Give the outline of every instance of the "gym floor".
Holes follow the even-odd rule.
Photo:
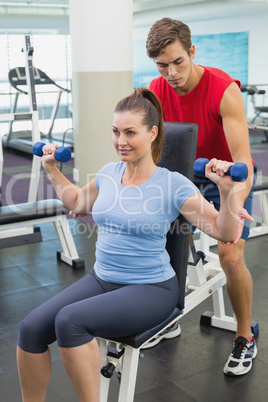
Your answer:
[[[257,341],[258,355],[249,374],[236,378],[228,377],[223,374],[223,366],[231,350],[234,333],[216,328],[201,327],[199,323],[201,314],[213,307],[210,298],[180,320],[182,331],[181,337],[162,342],[154,348],[143,351],[143,358],[140,359],[136,387],[135,402],[209,402],[251,401],[266,402],[268,394],[267,369],[268,351],[265,341],[268,337],[267,287],[268,283],[267,246],[268,235],[248,239],[245,256],[247,265],[252,274],[254,286],[253,323],[258,322],[260,331]],[[43,242],[1,249],[0,276],[0,398],[1,402],[16,402],[21,400],[15,353],[19,323],[30,311],[89,272],[95,259],[96,226],[88,219],[70,220],[71,228],[80,258],[85,260],[85,270],[75,271],[64,263],[57,261],[56,252],[60,246],[53,224],[45,224],[41,226]],[[53,361],[52,376],[47,395],[47,402],[78,401],[73,386],[64,369],[56,344],[51,347]],[[114,374],[111,383],[109,402],[117,402],[118,382]],[[254,157],[264,153],[267,159],[268,144],[258,143],[252,146],[255,152]],[[9,162],[5,166],[4,175],[13,175],[15,169],[11,162],[11,158],[6,158]],[[231,314],[230,302],[225,296],[227,314]],[[66,166],[66,174],[71,174],[72,166]],[[259,165],[263,163],[260,158]]]

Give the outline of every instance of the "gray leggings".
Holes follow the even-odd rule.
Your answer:
[[[42,305],[31,312],[23,321],[20,326],[18,345],[23,350],[30,353],[43,353],[48,349],[48,345],[57,340],[59,347],[75,347],[90,342],[95,336],[106,337],[117,337],[131,335],[142,332],[157,325],[166,319],[173,312],[178,300],[178,282],[176,276],[166,281],[152,284],[131,284],[125,285],[106,282],[97,277],[93,269],[89,274]]]

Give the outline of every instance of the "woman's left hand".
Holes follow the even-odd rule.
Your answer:
[[[233,187],[234,183],[230,175],[226,175],[227,170],[235,163],[219,160],[213,157],[207,164],[205,169],[205,173],[206,177],[213,181],[216,184],[229,189]]]

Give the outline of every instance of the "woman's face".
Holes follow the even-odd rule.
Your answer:
[[[115,112],[112,126],[113,132],[113,144],[122,162],[136,163],[142,159],[147,158],[152,159],[151,145],[157,135],[157,128],[155,125],[150,131],[143,123],[144,116],[139,112],[127,111],[122,112]]]

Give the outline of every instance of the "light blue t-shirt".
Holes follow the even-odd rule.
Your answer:
[[[99,193],[93,208],[93,218],[98,226],[98,237],[96,245],[96,261],[94,268],[97,275],[102,279],[106,281],[125,284],[136,283],[155,283],[167,280],[174,276],[174,271],[170,264],[169,254],[166,250],[166,236],[171,224],[179,214],[180,209],[183,204],[190,196],[199,191],[192,182],[177,172],[171,172],[167,169],[158,167],[152,176],[144,183],[135,187],[127,187],[122,184],[122,176],[126,166],[122,161],[118,163],[110,163],[102,168],[96,176],[96,183]]]

